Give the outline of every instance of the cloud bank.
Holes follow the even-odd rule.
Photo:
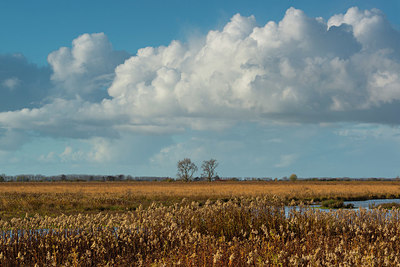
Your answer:
[[[361,11],[356,8],[349,9],[346,14],[335,15],[326,22],[319,18],[309,18],[302,11],[290,8],[280,23],[270,22],[262,27],[257,26],[254,17],[243,17],[238,14],[234,16],[222,31],[210,31],[201,45],[193,46],[174,41],[168,47],[146,48],[139,50],[138,54],[116,68],[116,76],[108,92],[113,98],[110,102],[118,106],[130,105],[129,112],[130,117],[156,117],[223,118],[229,120],[258,120],[267,119],[317,123],[335,121],[348,121],[398,123],[398,118],[392,116],[391,111],[399,109],[400,89],[400,60],[400,34],[393,29],[379,10]]]
[[[256,123],[285,122],[309,123],[348,122],[399,124],[400,100],[400,33],[394,29],[379,10],[361,10],[352,7],[344,14],[335,15],[327,20],[309,17],[301,10],[289,8],[280,22],[271,21],[260,27],[253,16],[245,17],[237,14],[220,30],[212,30],[198,42],[183,43],[173,40],[168,46],[148,47],[139,50],[135,56],[129,56],[125,51],[114,51],[105,34],[85,34],[72,41],[72,48],[64,47],[51,53],[48,58],[51,71],[49,82],[39,89],[47,93],[51,100],[39,106],[16,106],[0,113],[0,128],[24,132],[33,131],[42,135],[73,138],[110,137],[133,132],[162,134],[183,131],[187,129],[205,129],[220,130],[242,121],[251,121]],[[0,87],[7,97],[24,84],[25,79],[11,72],[0,77]],[[39,85],[43,70],[34,69]]]

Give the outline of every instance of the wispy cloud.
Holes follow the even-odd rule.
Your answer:
[[[10,77],[12,78],[9,78],[3,81],[2,84],[5,87],[10,89],[11,91],[20,84],[20,80],[19,79],[15,77]]]
[[[285,154],[280,156],[280,160],[276,165],[275,163],[275,167],[280,168],[288,167],[294,163],[298,157],[298,155],[294,154]]]

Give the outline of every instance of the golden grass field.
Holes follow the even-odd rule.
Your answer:
[[[189,198],[222,198],[244,196],[252,196],[275,195],[284,198],[310,199],[315,198],[343,198],[350,199],[354,198],[391,197],[400,195],[400,181],[327,181],[270,182],[250,181],[246,182],[228,181],[222,182],[191,182],[187,183],[181,182],[70,182],[28,182],[20,183],[16,182],[0,183],[0,194],[8,193],[23,194],[83,194],[87,196],[112,195],[116,196],[129,194],[138,197],[161,199],[166,197]]]
[[[237,197],[277,196],[287,204],[293,200],[298,202],[302,201],[306,203],[317,202],[326,199],[337,199],[350,200],[380,198],[400,198],[400,181],[351,181],[347,182],[341,181],[299,181],[295,182],[281,181],[277,182],[245,181],[224,181],[222,182],[90,182],[12,182],[0,183],[0,218],[6,218],[23,216],[27,213],[31,215],[37,214],[55,216],[64,213],[68,214],[81,213],[91,213],[101,211],[116,212],[136,209],[140,205],[147,207],[153,202],[162,203],[168,205],[179,202],[184,198],[195,201],[204,202],[208,199],[214,200],[219,199],[231,199]]]
[[[400,198],[400,185],[399,181],[383,182],[362,181],[342,182],[228,182],[62,182],[0,183],[0,266],[340,266],[400,266],[400,209],[387,210],[383,208],[351,210],[344,209],[328,212],[304,206],[286,212],[284,205],[291,201],[310,203],[332,198],[347,199]]]

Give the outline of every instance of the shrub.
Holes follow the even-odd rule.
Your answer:
[[[349,204],[345,205],[344,204],[343,200],[338,200],[330,199],[322,202],[321,207],[326,208],[335,209],[348,208],[350,209],[354,207],[354,205],[353,204]]]
[[[292,181],[296,181],[298,178],[296,174],[291,174],[289,178],[291,182]]]

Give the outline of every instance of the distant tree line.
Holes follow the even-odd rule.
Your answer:
[[[59,182],[78,182],[95,181],[99,182],[118,181],[164,181],[172,178],[169,177],[144,176],[138,176],[134,177],[130,175],[125,175],[121,174],[117,175],[97,175],[75,174],[70,174],[66,175],[64,174],[53,176],[26,174],[11,176],[3,174],[0,174],[0,182]]]
[[[202,175],[194,177],[194,174],[198,171],[198,167],[189,158],[185,158],[177,163],[178,170],[177,177],[178,180],[187,181],[293,181],[291,182],[298,181],[400,181],[400,177],[390,178],[377,178],[373,177],[367,178],[359,178],[341,177],[337,178],[331,177],[298,178],[297,174],[291,174],[289,177],[285,176],[281,178],[263,177],[221,177],[217,174],[216,169],[219,165],[216,159],[204,160],[201,166]],[[93,181],[102,182],[125,181],[164,181],[171,182],[177,180],[170,177],[144,176],[135,176],[119,174],[117,175],[100,175],[78,174],[64,174],[53,176],[48,176],[37,174],[24,174],[12,176],[4,174],[0,174],[0,182],[72,182],[82,182]]]

